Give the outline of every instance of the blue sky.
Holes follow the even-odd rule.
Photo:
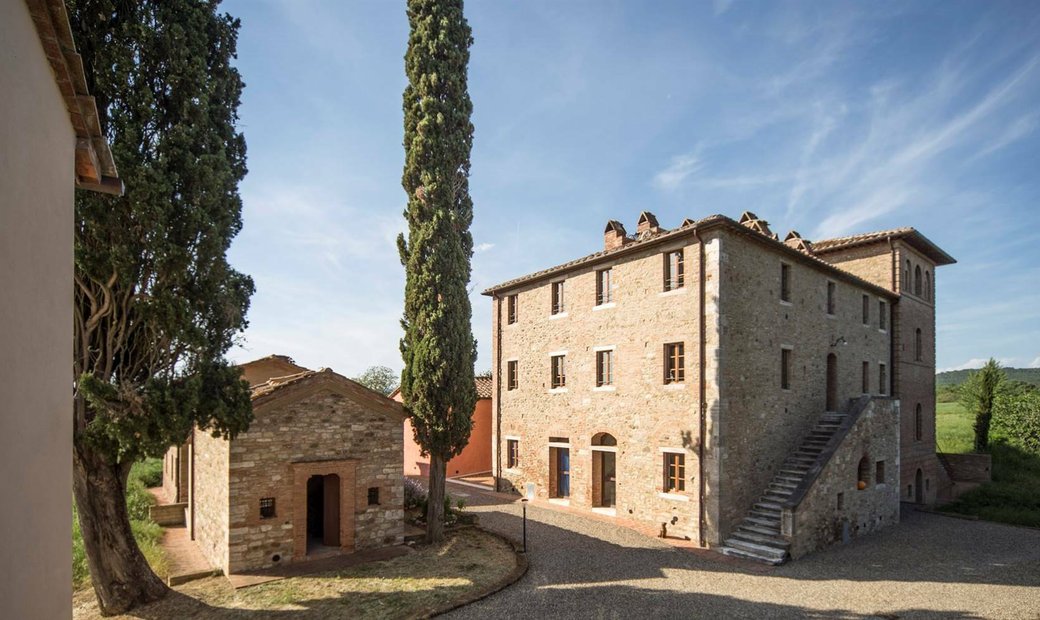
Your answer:
[[[703,2],[468,1],[465,9],[474,34],[469,80],[476,131],[472,156],[474,332],[479,342],[478,370],[490,368],[491,303],[478,292],[492,284],[599,250],[606,219],[619,219],[632,231],[640,210],[651,210],[668,229],[689,218],[754,211],[782,235],[794,228],[810,239],[910,225],[917,228],[960,261],[937,273],[938,368],[967,367],[991,355],[1013,366],[1040,366],[1040,5],[1032,2]],[[248,330],[232,357],[241,361],[280,352],[311,368],[326,366],[351,376],[376,363],[398,369],[403,276],[394,241],[403,224],[401,93],[407,22],[402,1],[229,0],[222,7],[242,19],[238,65],[246,83],[239,124],[248,141],[250,173],[242,185],[245,224],[230,253],[232,263],[257,281]]]

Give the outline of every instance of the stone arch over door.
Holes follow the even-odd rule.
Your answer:
[[[303,560],[307,554],[308,530],[308,483],[312,478],[319,477],[319,483],[311,482],[312,488],[320,484],[323,502],[321,518],[322,528],[338,526],[338,531],[323,531],[323,543],[329,546],[338,546],[343,552],[353,552],[355,543],[356,469],[358,459],[344,459],[312,462],[297,462],[292,464],[293,486],[292,522],[293,530],[293,560]]]

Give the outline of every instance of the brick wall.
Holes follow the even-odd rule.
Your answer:
[[[550,487],[550,437],[567,438],[570,448],[570,507],[593,508],[593,435],[607,432],[616,439],[616,515],[657,525],[667,524],[669,534],[697,538],[699,531],[697,444],[700,440],[698,405],[698,276],[698,244],[687,238],[625,257],[612,265],[612,303],[597,308],[595,269],[589,268],[567,275],[565,286],[566,311],[563,315],[551,316],[551,295],[549,281],[528,285],[518,290],[518,322],[508,326],[497,298],[493,306],[497,327],[494,342],[496,410],[500,411],[500,428],[495,429],[494,456],[500,488],[522,490],[532,482],[539,498],[548,498]],[[673,449],[685,454],[685,490],[681,493],[663,493],[664,449]],[[685,342],[685,382],[673,385],[664,385],[664,344]],[[663,292],[664,251],[683,249],[685,286],[673,292]],[[596,387],[596,348],[613,347],[614,385],[606,389]],[[559,390],[550,389],[550,354],[566,352],[566,388]],[[519,443],[519,467],[506,469],[505,438],[516,438]],[[518,361],[518,388],[508,391],[503,381],[509,360]]]
[[[789,453],[793,451],[826,408],[827,356],[834,353],[837,364],[837,410],[843,410],[850,399],[862,395],[862,362],[868,362],[869,391],[878,394],[878,363],[889,365],[889,334],[878,329],[878,294],[831,276],[823,270],[791,260],[756,241],[726,231],[721,239],[721,294],[719,308],[721,331],[721,430],[719,437],[722,483],[716,490],[720,495],[719,526],[723,536],[745,516]],[[790,389],[781,388],[781,348],[791,347]],[[780,299],[781,262],[790,266],[790,303]],[[835,283],[835,315],[827,313],[828,282]],[[867,323],[863,322],[862,295],[868,294],[869,315]]]
[[[374,411],[337,392],[334,385],[323,383],[319,386],[282,388],[293,394],[257,407],[255,419],[248,432],[241,434],[232,442],[230,470],[230,570],[274,565],[275,554],[281,563],[300,558],[294,543],[294,528],[305,527],[305,511],[298,511],[299,488],[294,489],[293,463],[356,460],[354,472],[338,471],[341,497],[351,496],[352,514],[340,513],[341,523],[353,522],[353,540],[340,539],[344,547],[351,543],[356,550],[401,543],[403,539],[403,508],[402,423],[401,418]],[[276,498],[276,516],[271,519],[260,519],[259,500],[267,497]],[[368,506],[368,490],[371,486],[379,489],[379,505]]]
[[[893,399],[873,399],[857,420],[795,510],[790,552],[793,559],[834,543],[855,538],[899,522],[899,459],[900,403]],[[866,458],[868,483],[863,490],[857,488],[860,460]],[[876,478],[879,461],[884,463],[883,481],[879,483]]]

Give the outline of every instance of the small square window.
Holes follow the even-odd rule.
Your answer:
[[[518,360],[512,360],[507,362],[507,391],[511,391],[517,389],[518,385]]]
[[[275,498],[271,497],[266,498],[261,498],[259,503],[260,507],[260,518],[263,519],[273,518],[276,516],[275,505]]]
[[[507,463],[506,467],[511,469],[518,467],[519,462],[518,445],[518,440],[514,439],[507,439]]]
[[[369,487],[367,494],[367,501],[368,505],[379,505],[379,487]]]

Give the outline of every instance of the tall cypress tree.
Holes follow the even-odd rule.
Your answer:
[[[402,183],[408,197],[407,211],[408,237],[400,236],[397,241],[406,274],[405,303],[401,349],[404,362],[401,384],[405,407],[412,419],[416,441],[430,458],[430,480],[427,507],[427,542],[436,542],[443,538],[445,468],[447,461],[467,445],[476,398],[473,369],[477,348],[471,330],[471,309],[467,287],[471,272],[473,207],[468,188],[473,129],[470,119],[472,106],[467,89],[467,68],[472,35],[463,13],[463,0],[407,0],[410,37],[404,63],[409,83],[404,92],[404,144],[406,157]]]
[[[74,352],[75,383],[73,486],[92,582],[103,614],[117,614],[166,595],[167,587],[149,568],[132,535],[124,495],[131,465],[145,456],[161,456],[169,446],[185,441],[194,425],[227,438],[247,428],[252,416],[248,387],[223,356],[243,328],[253,282],[230,267],[225,253],[241,226],[241,204],[237,187],[246,172],[244,138],[235,128],[242,82],[231,62],[235,55],[238,20],[217,13],[217,1],[179,0],[69,0],[70,22],[82,57],[90,91],[96,96],[100,119],[127,190],[118,198],[79,192],[76,198]]]

